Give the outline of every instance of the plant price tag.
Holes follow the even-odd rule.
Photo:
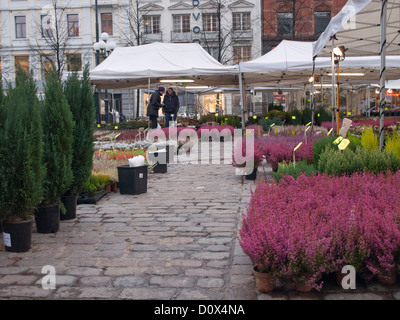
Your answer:
[[[11,238],[9,233],[7,233],[3,232],[3,235],[4,245],[8,247],[11,247]]]

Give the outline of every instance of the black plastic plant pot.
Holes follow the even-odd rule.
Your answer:
[[[63,196],[62,195],[61,200],[67,212],[63,213],[60,209],[60,220],[71,220],[76,218],[77,199],[77,195],[70,195],[68,196]]]
[[[136,167],[130,167],[129,165],[117,166],[118,173],[119,185],[120,194],[129,194],[133,195],[145,193],[147,192],[148,166],[147,165]]]
[[[256,180],[257,174],[257,168],[254,168],[252,172],[253,173],[251,173],[247,175],[245,175],[245,179],[248,180]]]
[[[26,220],[19,222],[2,222],[3,228],[3,238],[6,251],[11,252],[24,252],[29,251],[31,247],[32,233],[33,219],[28,219],[30,220]]]
[[[167,171],[167,167],[168,151],[163,150],[163,151],[148,152],[148,156],[149,160],[153,162],[153,163],[156,162],[156,164],[153,168],[153,173],[166,173]]]
[[[167,171],[167,164],[163,164],[157,163],[153,168],[153,173],[166,173]]]
[[[54,233],[59,230],[60,220],[60,205],[53,205],[49,206],[39,206],[35,212],[35,221],[38,233]]]

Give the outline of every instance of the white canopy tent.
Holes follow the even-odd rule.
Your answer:
[[[392,89],[400,89],[400,79],[396,80],[390,80],[386,82],[386,87]]]
[[[327,45],[331,39],[335,46],[344,46],[346,49],[346,56],[379,55],[381,59],[380,66],[380,130],[379,134],[380,146],[382,150],[384,139],[384,111],[386,103],[386,93],[385,84],[387,77],[387,54],[398,55],[400,52],[400,0],[349,0],[342,10],[332,19],[325,30],[320,37],[315,43],[313,49],[313,57],[319,56],[330,55],[330,50]]]
[[[309,84],[309,78],[313,75],[317,75],[326,79],[332,78],[332,61],[330,57],[316,57],[314,60],[313,51],[316,42],[308,42],[283,40],[278,46],[266,54],[254,60],[239,64],[240,71],[243,75],[242,80],[242,86],[259,86],[294,87],[304,87]],[[380,56],[374,55],[375,56],[348,57],[345,61],[341,62],[341,72],[349,75],[341,78],[341,87],[377,83],[379,79],[381,60]],[[397,79],[400,66],[400,55],[387,57],[387,74],[389,79]],[[354,74],[359,74],[355,78]],[[330,81],[326,80],[325,84]]]
[[[153,86],[157,86],[161,84],[161,80],[169,80],[178,81],[192,85],[225,86],[238,85],[238,70],[237,66],[225,66],[221,64],[210,55],[197,43],[187,43],[183,44],[171,43],[160,43],[159,42],[144,45],[131,47],[118,47],[101,63],[90,72],[90,78],[92,83],[99,89],[147,88],[150,81]]]
[[[313,47],[316,43],[299,41],[283,40],[277,47],[259,58],[246,62],[240,63],[240,70],[243,74],[243,81],[245,86],[272,86],[301,87],[307,83],[312,74],[313,66]],[[364,75],[360,77],[349,76],[342,79],[343,82],[351,84],[359,84],[376,83],[379,79],[380,61],[380,57],[376,55],[375,56],[353,57],[348,57],[345,61],[341,62],[341,71],[349,73],[363,73]],[[317,57],[315,60],[315,74],[330,77],[331,69],[331,57]],[[396,56],[387,57],[388,79],[398,79],[398,68],[400,68],[400,55]]]
[[[391,55],[400,55],[400,0],[390,0],[386,1],[387,14],[384,25],[381,25],[381,7],[384,0],[349,0],[337,15],[333,17],[325,30],[313,46],[313,56],[330,56],[331,52],[331,46],[327,46],[331,39],[331,35],[336,35],[335,46],[344,45],[348,49],[345,56],[369,56],[380,55],[381,49],[381,26],[386,28],[386,54]]]

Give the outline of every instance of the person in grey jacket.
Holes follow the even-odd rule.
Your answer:
[[[165,88],[164,87],[160,87],[151,95],[147,109],[147,116],[149,116],[151,122],[151,126],[152,130],[157,128],[157,123],[158,113],[159,109],[163,107],[165,105],[161,103],[161,97],[164,93],[165,92]]]
[[[179,98],[176,94],[173,88],[169,88],[165,96],[163,101],[165,106],[164,105],[163,110],[165,114],[165,127],[169,127],[169,121],[172,120],[172,115],[174,116],[172,121],[177,121],[177,114],[180,106],[179,102]]]

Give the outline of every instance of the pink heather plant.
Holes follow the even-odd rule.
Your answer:
[[[259,139],[257,138],[254,139],[254,144],[253,148],[249,148],[249,153],[246,147],[247,140],[246,137],[243,137],[241,142],[239,141],[235,144],[232,157],[232,165],[235,167],[249,167],[256,168],[262,163],[263,159],[263,154]]]
[[[282,162],[288,162],[293,160],[293,150],[300,142],[304,142],[302,144],[296,152],[296,161],[305,160],[309,163],[313,163],[313,152],[312,148],[313,142],[321,138],[321,135],[315,136],[308,134],[307,137],[307,145],[304,141],[304,132],[303,135],[293,136],[281,136],[277,135],[273,136],[264,136],[260,138],[260,143],[262,150],[267,162],[271,164],[274,171],[278,170],[278,164]]]
[[[399,265],[400,235],[400,200],[397,194],[400,184],[400,171],[394,174],[390,173],[375,175],[371,173],[355,174],[351,176],[330,177],[326,175],[319,175],[308,177],[301,175],[296,180],[286,175],[279,184],[259,183],[254,191],[240,230],[239,241],[243,250],[251,259],[258,270],[268,272],[274,277],[294,281],[307,277],[309,283],[317,290],[322,288],[321,275],[340,270],[346,264],[353,265],[367,280],[377,274],[384,274]]]

